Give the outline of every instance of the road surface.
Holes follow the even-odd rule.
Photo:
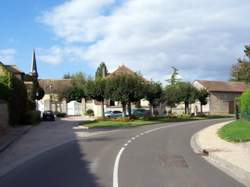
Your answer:
[[[126,129],[68,143],[46,152],[31,160],[4,176],[0,178],[0,187],[242,187],[244,186],[208,163],[199,155],[195,154],[190,146],[190,139],[194,133],[205,127],[225,120],[221,119],[219,120],[213,120],[173,123],[170,123],[136,128]]]

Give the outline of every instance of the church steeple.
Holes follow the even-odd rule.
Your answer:
[[[37,67],[36,60],[35,50],[33,49],[32,65],[31,68],[31,75],[35,78],[37,79],[38,77]]]

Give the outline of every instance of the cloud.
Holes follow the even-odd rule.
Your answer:
[[[0,49],[0,61],[7,64],[12,64],[14,60],[16,54],[16,50],[11,48],[6,48],[8,49]]]
[[[66,56],[74,58],[77,56],[96,67],[99,62],[105,61],[110,69],[115,69],[118,65],[123,64],[142,73],[148,78],[152,78],[163,81],[168,77],[171,72],[171,66],[177,67],[180,71],[182,77],[189,80],[198,79],[228,79],[230,68],[232,64],[236,62],[236,58],[242,55],[243,46],[250,43],[249,38],[250,23],[248,19],[248,13],[250,8],[250,4],[249,0],[221,0],[213,3],[209,0],[153,0],[130,0],[126,1],[104,0],[100,1],[88,0],[83,1],[79,0],[70,0],[46,12],[40,17],[40,21],[52,28],[56,36],[61,38],[67,43],[63,46],[59,46],[63,51],[71,49],[75,44],[74,52],[68,52]],[[58,64],[63,59],[56,55]]]

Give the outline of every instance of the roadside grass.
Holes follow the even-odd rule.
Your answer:
[[[231,142],[243,142],[250,141],[250,122],[248,121],[242,120],[238,120],[233,122],[229,124],[228,124],[221,128],[218,132],[219,137],[221,137],[221,138]]]
[[[197,120],[214,119],[225,118],[227,117],[228,119],[228,116],[217,116],[193,117],[184,117],[180,116],[182,117],[155,117],[143,118],[127,120],[107,119],[99,119],[91,121],[85,121],[80,123],[80,124],[78,125],[87,127],[91,129],[92,128],[116,128],[129,127],[133,127],[140,126],[157,124],[161,123],[178,122],[192,121]]]

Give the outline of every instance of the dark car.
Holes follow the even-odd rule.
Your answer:
[[[132,111],[132,115],[136,116],[137,117],[143,117],[149,114],[149,110],[143,109],[144,108],[140,108],[138,109],[133,109]]]
[[[54,115],[53,111],[45,111],[44,110],[43,115],[42,117],[44,121],[55,121],[55,113]]]

